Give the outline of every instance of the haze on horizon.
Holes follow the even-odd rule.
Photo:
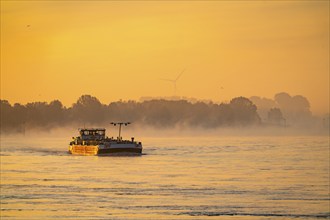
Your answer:
[[[159,79],[175,79],[184,68],[184,73],[177,82],[177,95],[217,101],[228,101],[237,96],[258,96],[272,98],[279,92],[287,92],[293,95],[302,95],[308,98],[313,113],[323,114],[329,112],[329,1],[268,1],[228,2],[224,1],[198,2],[176,1],[166,2],[70,1],[1,1],[1,99],[22,103],[37,101],[61,100],[66,106],[70,106],[83,94],[90,94],[96,96],[104,103],[120,99],[127,100],[151,96],[162,97],[174,95],[173,84]]]

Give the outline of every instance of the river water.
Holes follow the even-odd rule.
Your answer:
[[[139,138],[144,144],[143,156],[112,156],[108,157],[88,156],[75,156],[67,154],[69,137],[45,138],[25,138],[1,137],[1,220],[8,219],[325,219],[330,218],[329,179],[329,136],[259,137],[232,137],[183,137],[159,138],[145,137]]]

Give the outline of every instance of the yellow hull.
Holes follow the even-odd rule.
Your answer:
[[[98,146],[96,145],[97,146],[89,145],[90,146],[82,145],[73,145],[75,146],[70,146],[69,151],[71,154],[84,155],[97,155],[98,153]]]

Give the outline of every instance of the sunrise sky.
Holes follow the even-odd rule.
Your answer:
[[[287,92],[291,95],[303,95],[310,101],[312,111],[316,114],[323,114],[329,112],[329,1],[211,1],[207,2],[195,1],[124,1],[1,1],[1,99],[9,100],[12,104],[16,102],[49,101],[59,99],[68,107],[83,94],[95,95],[104,104],[112,101],[133,99],[137,100],[144,96],[174,96],[173,84],[160,78],[175,79],[184,68],[185,72],[177,82],[177,95],[202,99],[210,99],[217,102],[230,99],[237,96],[249,97],[254,95],[271,98],[278,92]]]

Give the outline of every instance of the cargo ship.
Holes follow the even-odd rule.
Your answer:
[[[121,136],[121,129],[124,124],[126,126],[130,124],[129,122],[111,122],[112,125],[117,126],[118,124],[119,130],[119,134],[117,138],[110,138],[106,137],[106,128],[82,128],[78,129],[80,135],[71,139],[74,139],[70,142],[69,149],[69,153],[79,155],[101,155],[124,154],[142,154],[142,143],[134,140],[134,137],[131,138],[131,140],[123,140]]]

